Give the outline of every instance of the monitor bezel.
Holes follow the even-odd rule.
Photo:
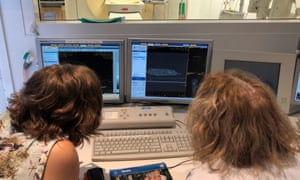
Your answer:
[[[119,54],[120,59],[119,66],[120,64],[119,71],[119,97],[115,99],[109,99],[105,98],[106,94],[103,94],[103,103],[106,104],[119,104],[124,103],[125,99],[124,97],[125,95],[125,88],[124,86],[126,81],[124,76],[125,72],[125,54],[126,40],[124,39],[114,39],[94,38],[44,38],[36,38],[37,59],[37,63],[39,67],[39,68],[43,68],[44,66],[41,47],[41,43],[50,42],[68,42],[72,43],[76,42],[81,43],[92,43],[113,44],[119,44],[120,46],[120,56]]]
[[[145,42],[176,43],[188,43],[207,44],[208,46],[207,58],[206,67],[206,74],[210,72],[212,56],[213,46],[213,42],[215,42],[211,39],[201,39],[179,38],[147,38],[143,37],[141,38],[133,37],[127,39],[127,52],[126,73],[126,97],[126,101],[130,103],[154,104],[156,103],[159,104],[168,104],[177,105],[175,104],[181,105],[179,104],[185,105],[189,104],[193,99],[194,98],[187,98],[165,97],[154,97],[152,96],[140,98],[138,97],[132,97],[131,94],[131,84],[132,62],[132,48],[131,44],[135,42]]]
[[[295,54],[283,53],[268,52],[256,51],[231,50],[230,50],[215,50],[212,63],[211,72],[224,72],[225,60],[234,60],[252,62],[261,62],[276,63],[280,63],[280,70],[276,98],[277,96],[277,101],[281,107],[283,111],[287,114],[289,114],[290,110],[291,99],[293,82],[295,63]]]

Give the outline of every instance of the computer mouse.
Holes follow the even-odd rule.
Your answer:
[[[104,173],[102,168],[98,167],[93,167],[95,168],[88,169],[85,175],[85,176],[87,179],[88,180],[104,180]]]

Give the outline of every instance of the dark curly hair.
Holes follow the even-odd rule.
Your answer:
[[[76,146],[80,145],[86,139],[91,135],[97,134],[97,129],[101,122],[103,102],[101,86],[100,80],[92,70],[85,66],[81,66],[68,64],[62,65],[52,65],[35,72],[20,91],[19,93],[14,93],[9,100],[8,110],[12,119],[11,125],[19,132],[23,132],[31,137],[46,141],[53,139],[66,137]]]

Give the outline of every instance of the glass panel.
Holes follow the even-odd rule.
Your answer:
[[[101,20],[105,20],[120,17],[125,17],[126,20],[165,20],[204,19],[295,19],[299,18],[300,10],[300,0],[208,0],[129,0],[35,0],[35,5],[42,21],[65,20],[77,20],[81,18],[85,18]]]

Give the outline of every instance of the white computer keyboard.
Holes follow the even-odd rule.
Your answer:
[[[117,130],[108,130],[102,131],[103,136],[98,136],[94,138],[93,144],[92,161],[106,161],[147,159],[179,157],[190,156],[192,155],[192,149],[190,143],[190,137],[187,131],[183,129],[169,128],[171,129],[139,129]]]

